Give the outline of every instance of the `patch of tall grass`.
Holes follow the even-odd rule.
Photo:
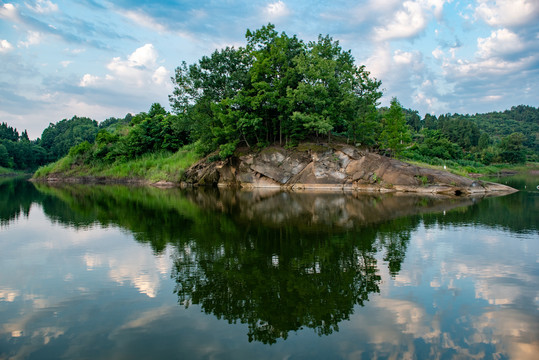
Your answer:
[[[97,161],[90,164],[77,164],[74,157],[69,155],[52,164],[40,168],[34,175],[35,178],[44,177],[57,173],[63,176],[88,176],[105,177],[117,179],[123,179],[127,178],[148,180],[154,182],[163,180],[164,181],[178,182],[186,169],[197,161],[201,157],[195,151],[193,147],[189,145],[182,148],[175,153],[166,152],[150,153],[128,161],[118,161],[111,164]]]

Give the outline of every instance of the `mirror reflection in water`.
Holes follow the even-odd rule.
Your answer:
[[[537,350],[538,320],[536,301],[538,230],[534,212],[539,208],[537,193],[522,192],[499,198],[420,197],[406,194],[304,193],[267,190],[235,191],[228,189],[181,190],[106,185],[46,185],[6,179],[0,181],[1,268],[0,283],[0,321],[6,325],[0,335],[0,357],[10,357],[25,352],[70,355],[74,345],[67,338],[83,338],[82,347],[102,358],[115,353],[142,355],[137,343],[164,356],[185,352],[194,357],[228,357],[232,353],[270,358],[296,354],[301,356],[346,358],[362,352],[365,356],[402,356],[407,352],[418,358],[430,358],[433,352],[442,357],[457,353],[471,354],[482,352],[496,356],[522,354],[524,347]],[[175,333],[170,342],[192,332],[199,334],[198,347],[179,341],[169,350],[157,344],[169,344],[168,338],[154,339],[166,328]],[[78,327],[70,314],[76,308],[82,317],[91,314],[102,323],[95,329]],[[496,325],[508,316],[520,320],[520,336],[510,336]],[[98,328],[109,334],[104,338],[87,336]],[[61,259],[55,262],[46,261],[41,273],[35,271],[43,259]],[[60,322],[63,328],[54,335],[45,335]],[[216,339],[228,339],[228,346],[214,344]],[[327,340],[313,344],[309,334]],[[133,287],[145,298],[128,295]],[[41,346],[34,346],[36,337],[44,336]],[[42,314],[47,308],[52,312],[50,318]],[[105,309],[98,313],[90,311],[97,307]],[[28,302],[31,298],[44,300]]]

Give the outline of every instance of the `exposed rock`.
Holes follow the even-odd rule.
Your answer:
[[[465,195],[494,192],[510,193],[517,190],[504,185],[474,180],[444,171],[418,167],[374,153],[362,151],[354,147],[342,144],[331,146],[325,145],[303,144],[298,149],[290,150],[275,146],[266,148],[258,153],[252,153],[215,162],[200,161],[185,172],[185,181],[190,184],[199,185],[235,186],[249,188],[276,188],[320,190],[346,190],[366,192],[394,192],[440,193],[450,195]]]

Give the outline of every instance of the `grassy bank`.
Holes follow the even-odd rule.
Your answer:
[[[43,167],[39,168],[34,175],[34,179],[44,178],[49,176],[70,177],[80,177],[84,176],[103,177],[107,177],[113,179],[120,179],[131,178],[147,180],[154,182],[162,180],[165,181],[178,182],[186,169],[197,161],[201,157],[195,153],[192,146],[187,146],[174,153],[163,152],[147,154],[133,160],[122,162],[115,162],[111,164],[100,162],[85,164],[80,163],[76,156],[68,155],[56,162]]]
[[[487,176],[495,175],[503,173],[523,173],[534,170],[539,172],[539,163],[535,162],[529,162],[525,164],[498,164],[484,165],[476,163],[472,165],[463,165],[453,161],[447,161],[444,169],[444,165],[434,165],[422,162],[409,160],[402,160],[408,163],[418,166],[433,169],[445,170],[458,175],[467,177],[480,175]]]
[[[193,145],[187,145],[175,153],[166,152],[150,153],[129,161],[118,161],[111,164],[99,161],[87,163],[83,161],[76,155],[70,154],[56,162],[38,169],[34,175],[35,179],[50,177],[103,177],[113,179],[135,179],[153,182],[162,181],[179,182],[185,170],[201,158],[195,151]],[[516,165],[506,164],[483,165],[479,163],[447,161],[440,165],[435,165],[417,161],[405,160],[403,161],[417,166],[434,169],[445,170],[461,176],[495,176],[501,173],[524,173],[534,170],[539,172],[539,163],[529,163]],[[0,168],[1,173],[8,170]]]

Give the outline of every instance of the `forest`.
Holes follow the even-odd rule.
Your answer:
[[[422,119],[416,110],[404,108],[395,97],[388,107],[380,107],[381,82],[371,76],[364,66],[357,66],[351,52],[343,50],[337,41],[328,36],[319,36],[317,41],[306,42],[283,32],[279,33],[270,24],[255,31],[247,30],[245,47],[220,49],[190,65],[183,62],[176,70],[172,80],[175,89],[169,97],[171,113],[158,103],[152,104],[148,112],[107,119],[99,123],[89,118],[76,116],[49,125],[37,140],[29,140],[26,130],[21,134],[6,122],[0,125],[0,167],[31,171],[42,165],[55,161],[69,154],[76,163],[88,166],[127,162],[152,153],[173,154],[186,145],[200,156],[212,154],[211,159],[228,158],[239,148],[249,148],[254,151],[272,144],[293,148],[303,141],[322,142],[341,141],[399,158],[439,165],[453,162],[462,165],[478,166],[500,163],[515,164],[539,160],[539,109],[521,104],[505,111],[471,115],[451,114],[436,115],[426,114]]]

